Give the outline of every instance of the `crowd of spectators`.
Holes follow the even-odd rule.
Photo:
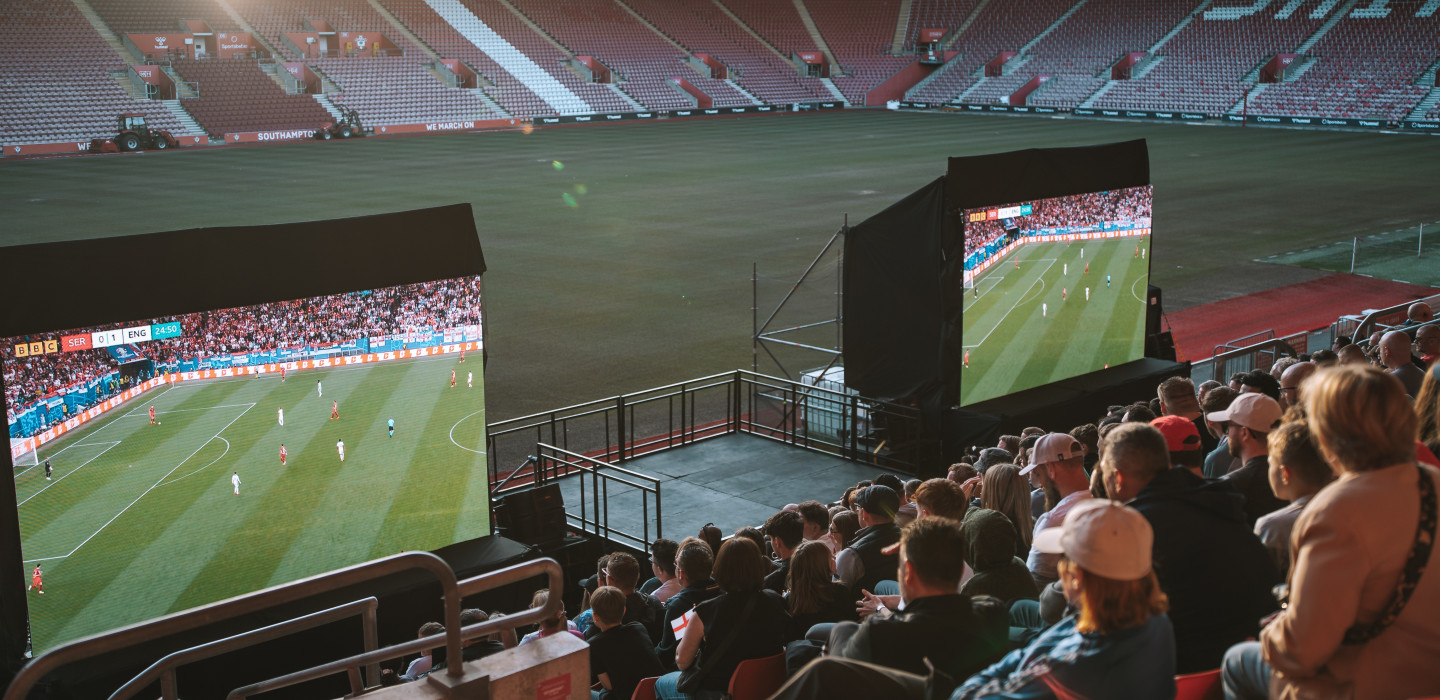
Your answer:
[[[155,323],[179,322],[183,331],[180,336],[144,342],[140,347],[146,359],[163,364],[227,354],[333,344],[368,337],[400,335],[435,329],[447,329],[481,324],[481,293],[479,277],[475,277],[404,285],[365,291],[158,318]],[[118,369],[119,364],[105,348],[16,357],[13,346],[24,340],[58,340],[58,336],[5,339],[3,351],[6,404],[13,420],[14,413],[64,388],[79,385]],[[93,331],[113,330],[136,325],[132,323],[115,323],[97,327]]]
[[[1418,391],[1408,391],[1392,341],[1372,362],[1329,350],[1197,387],[1187,378],[1166,379],[1148,400],[1118,407],[1064,432],[1032,428],[972,451],[943,478],[905,481],[886,473],[819,500],[788,505],[758,526],[743,526],[727,539],[714,524],[679,542],[660,538],[650,547],[650,580],[638,585],[640,563],[623,551],[601,558],[574,629],[588,640],[597,698],[625,698],[642,678],[655,677],[658,698],[721,698],[739,662],[784,654],[790,678],[776,698],[1174,698],[1177,675],[1208,672],[1219,675],[1227,698],[1355,697],[1403,700],[1440,693],[1440,574],[1430,565],[1436,526],[1440,439],[1440,365],[1404,352],[1423,377]]]
[[[1104,192],[1037,200],[1031,204],[1032,214],[1013,219],[1021,234],[1033,230],[1066,227],[1087,227],[1109,222],[1129,222],[1148,227],[1151,220],[1152,205],[1151,188],[1146,186]],[[993,219],[971,222],[967,218],[964,224],[966,256],[982,248],[1006,233],[1003,219]]]

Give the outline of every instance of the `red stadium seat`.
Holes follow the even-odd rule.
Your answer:
[[[785,682],[787,678],[784,652],[773,656],[743,661],[739,664],[731,678],[728,690],[731,700],[764,700],[774,694]]]
[[[1177,692],[1175,700],[1222,700],[1223,696],[1221,681],[1221,671],[1217,669],[1212,671],[1179,676],[1176,677]]]
[[[648,678],[642,679],[636,687],[631,697],[631,700],[656,700],[655,689],[655,685],[658,678]]]

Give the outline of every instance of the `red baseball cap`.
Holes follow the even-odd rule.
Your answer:
[[[1176,415],[1166,415],[1151,420],[1151,425],[1158,429],[1166,438],[1167,448],[1170,452],[1197,451],[1201,449],[1201,439],[1197,428],[1193,421]]]

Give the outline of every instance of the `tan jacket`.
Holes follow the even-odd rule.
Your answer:
[[[1406,463],[1371,472],[1344,475],[1316,495],[1296,522],[1291,544],[1290,607],[1260,632],[1264,658],[1275,672],[1271,697],[1304,698],[1404,699],[1440,694],[1440,546],[1435,549],[1412,597],[1398,619],[1376,638],[1362,645],[1342,645],[1343,635],[1353,624],[1375,621],[1394,594],[1405,562],[1413,546],[1419,519],[1418,474],[1416,464]],[[1429,479],[1440,484],[1440,470],[1422,466]]]

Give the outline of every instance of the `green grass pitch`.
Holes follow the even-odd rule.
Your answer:
[[[289,373],[283,383],[277,374],[179,383],[150,391],[39,450],[40,459],[50,458],[55,472],[46,482],[43,466],[15,470],[27,581],[37,559],[43,565],[45,594],[28,591],[34,648],[39,651],[71,639],[406,550],[430,550],[489,533],[487,472],[484,455],[484,390],[479,361],[459,363],[457,354],[437,357]],[[154,404],[159,425],[149,425],[147,409]],[[241,478],[238,497],[232,492],[232,472]],[[330,420],[332,401],[339,401],[339,420]],[[287,465],[279,464],[280,444],[288,449]],[[345,442],[345,462],[340,462],[336,440]],[[474,388],[466,388],[467,371],[476,371]],[[387,435],[386,420],[397,421],[393,439]],[[457,369],[457,387],[450,388],[450,369]]]
[[[962,370],[961,405],[966,405],[1138,359],[1143,352],[1149,236],[1096,241],[1026,244],[1000,260],[976,278],[976,287],[966,293],[963,323],[964,344],[969,362]],[[1137,257],[1137,244],[1147,252],[1146,258]]]

